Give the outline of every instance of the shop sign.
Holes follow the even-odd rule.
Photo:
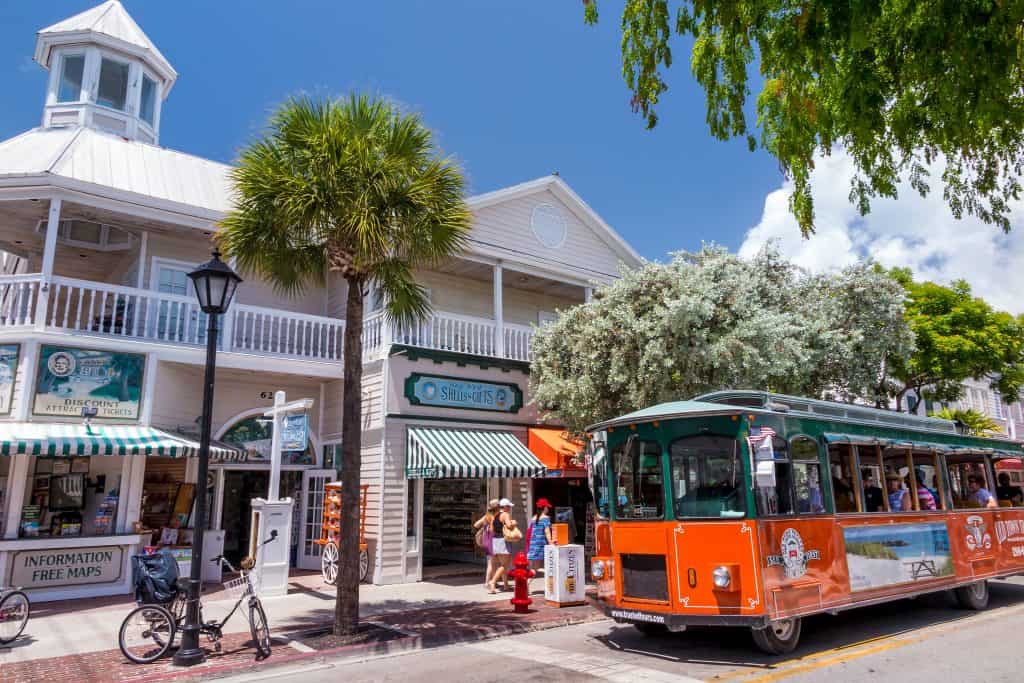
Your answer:
[[[20,345],[16,344],[0,345],[0,415],[5,415],[10,413],[19,356]]]
[[[82,349],[45,345],[41,347],[33,407],[33,414],[39,416],[80,417],[85,406],[98,408],[97,419],[138,420],[145,356],[138,354]]]
[[[412,479],[431,479],[440,477],[440,471],[438,467],[407,468],[406,473],[407,478]]]
[[[106,546],[22,551],[13,553],[10,585],[32,589],[117,582],[121,577],[124,553],[124,546]]]
[[[285,416],[282,422],[282,438],[281,447],[283,451],[305,451],[308,441],[308,415],[304,413],[301,414]]]
[[[413,373],[405,381],[405,396],[412,404],[448,408],[517,413],[523,405],[523,395],[518,385],[507,383],[495,383],[432,375]]]

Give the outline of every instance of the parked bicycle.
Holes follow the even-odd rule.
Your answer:
[[[29,598],[24,592],[16,588],[5,588],[0,585],[0,645],[11,643],[20,636],[29,620],[31,609]]]
[[[177,593],[167,605],[153,604],[143,604],[134,609],[123,621],[119,631],[119,646],[125,657],[136,663],[151,663],[166,654],[174,644],[174,639],[185,625],[187,610],[186,587],[179,583]],[[220,641],[223,636],[223,627],[243,603],[247,601],[250,632],[257,651],[257,659],[265,659],[271,655],[271,645],[269,627],[264,609],[257,593],[252,570],[256,562],[250,556],[242,560],[241,568],[236,569],[222,554],[209,560],[226,568],[238,577],[224,583],[225,591],[237,601],[227,615],[220,621],[203,621],[201,600],[199,606],[200,635],[206,635],[216,651],[221,651]],[[270,538],[261,543],[261,547],[277,538],[277,532],[272,530]]]

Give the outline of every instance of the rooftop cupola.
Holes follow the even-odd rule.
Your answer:
[[[176,71],[117,0],[108,1],[39,31],[34,57],[50,74],[42,126],[47,128],[87,126],[125,137],[155,144],[158,140],[161,106],[177,77]]]

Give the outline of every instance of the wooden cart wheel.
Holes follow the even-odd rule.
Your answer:
[[[321,565],[323,580],[330,585],[336,585],[338,574],[339,548],[335,541],[329,541],[322,547],[321,561]]]
[[[359,576],[360,582],[365,582],[367,578],[369,567],[369,559],[367,550],[361,550],[359,556]]]

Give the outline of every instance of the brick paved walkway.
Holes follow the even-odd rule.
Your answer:
[[[267,668],[300,660],[366,656],[410,649],[435,647],[458,642],[467,642],[591,621],[602,618],[594,608],[587,606],[559,609],[545,605],[538,599],[530,613],[515,614],[506,600],[477,603],[468,603],[387,613],[371,617],[370,621],[401,632],[391,640],[315,651],[302,640],[316,640],[309,632],[326,627],[327,623],[310,620],[300,632],[274,631],[274,653],[268,660],[257,663],[248,633],[228,634],[221,642],[222,652],[210,652],[207,663],[190,669],[178,669],[171,664],[169,657],[150,665],[138,665],[127,662],[118,649],[112,649],[1,664],[0,679],[5,683],[53,683],[65,681],[88,683],[131,681],[137,682],[174,680],[179,681],[205,679]]]

